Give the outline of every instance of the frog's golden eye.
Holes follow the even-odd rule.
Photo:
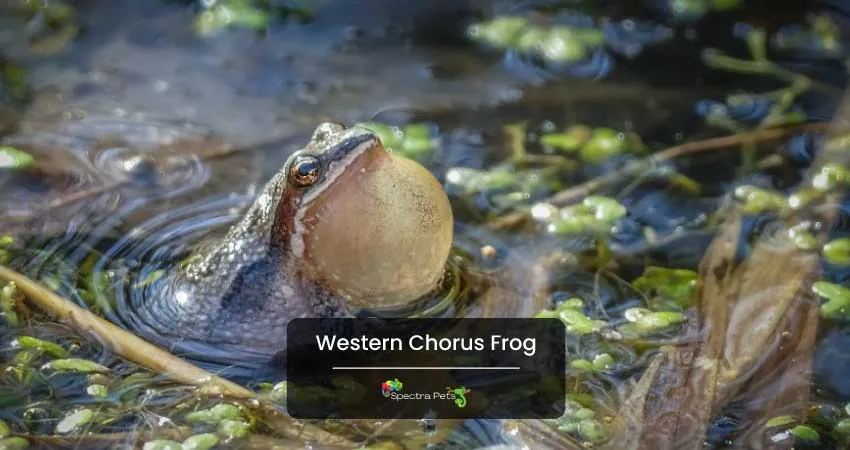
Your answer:
[[[297,158],[290,167],[289,174],[289,179],[295,186],[302,187],[306,187],[315,183],[319,178],[321,174],[321,163],[317,157],[304,155]]]

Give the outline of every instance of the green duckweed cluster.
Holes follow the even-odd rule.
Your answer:
[[[468,198],[481,194],[485,194],[491,209],[497,212],[526,204],[531,199],[543,196],[560,188],[561,184],[556,175],[557,170],[549,168],[539,169],[528,169],[518,171],[511,167],[501,166],[488,170],[482,170],[464,167],[453,167],[446,172],[446,181],[450,189],[460,189],[460,195]]]
[[[34,159],[31,155],[12,146],[0,146],[0,170],[16,170],[28,168],[34,165]]]
[[[2,312],[2,316],[6,323],[11,326],[18,326],[20,323],[20,319],[17,311],[16,304],[20,297],[18,293],[16,284],[13,282],[0,286],[0,312]]]
[[[290,1],[283,4],[276,2],[271,2],[251,0],[214,0],[216,1],[203,2],[204,8],[194,20],[193,27],[196,34],[203,36],[212,36],[228,28],[241,28],[255,30],[262,30],[267,28],[276,18],[293,16],[305,20],[312,16],[313,1],[309,0],[305,1]]]
[[[640,154],[645,152],[646,148],[638,134],[631,132],[622,132],[606,127],[598,127],[594,128],[584,124],[577,124],[568,127],[564,130],[545,133],[539,139],[540,144],[551,151],[567,154],[577,154],[583,162],[591,164],[599,164],[615,156],[627,153]]]
[[[612,198],[601,196],[588,196],[579,204],[558,208],[550,204],[540,203],[532,207],[532,217],[539,222],[543,223],[547,232],[556,235],[566,235],[589,234],[599,237],[609,237],[614,231],[614,226],[618,220],[627,215],[627,209],[621,204]]]
[[[741,0],[667,0],[667,4],[670,11],[677,18],[693,20],[698,19],[711,12],[721,12],[733,9],[741,5]]]
[[[596,416],[596,412],[573,400],[567,398],[565,414],[560,419],[551,419],[547,421],[551,425],[562,432],[571,434],[579,439],[586,445],[591,445],[601,443],[608,439],[608,431],[604,425]]]
[[[539,312],[535,317],[542,318],[558,318],[564,322],[568,333],[579,336],[600,332],[605,329],[615,328],[617,339],[638,340],[669,329],[685,321],[686,317],[683,312],[691,303],[691,299],[697,284],[697,273],[682,269],[670,269],[650,266],[645,270],[644,274],[634,280],[631,285],[636,291],[646,296],[646,307],[636,307],[625,310],[621,321],[613,322],[591,318],[585,312],[585,301],[576,297],[570,298],[560,303],[552,309]],[[610,355],[599,354],[593,357],[600,358],[577,363],[579,369],[595,371],[604,370],[614,361],[609,359]]]
[[[426,124],[408,124],[402,127],[397,127],[375,122],[363,123],[356,125],[370,130],[378,136],[385,147],[408,158],[420,161],[430,157],[438,146],[439,142],[433,128]]]
[[[580,28],[563,25],[547,26],[533,24],[528,18],[517,16],[501,16],[488,21],[477,23],[471,26],[468,31],[468,35],[474,40],[501,50],[513,50],[527,54],[534,54],[554,63],[569,64],[578,62],[588,58],[594,49],[601,47],[605,44],[605,38],[602,32],[594,28]]]
[[[685,269],[673,269],[654,266],[647,266],[642,275],[631,282],[631,286],[646,297],[648,305],[657,310],[685,310],[693,304],[693,297],[698,285],[698,275],[696,271]]]
[[[847,446],[850,442],[850,403],[841,406],[830,404],[811,404],[805,419],[802,423],[798,417],[789,415],[781,415],[772,417],[766,421],[764,427],[774,441],[792,439],[805,445],[823,444],[830,439],[834,445]]]

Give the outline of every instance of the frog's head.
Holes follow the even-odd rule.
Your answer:
[[[453,232],[453,216],[447,196],[436,178],[420,164],[386,150],[377,136],[366,129],[326,123],[318,127],[308,145],[290,156],[283,169],[286,182],[276,210],[271,242],[283,251],[286,268],[346,299],[355,307],[380,308],[401,306],[426,294],[440,281],[451,247]]]

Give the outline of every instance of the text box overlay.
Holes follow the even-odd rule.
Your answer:
[[[287,410],[292,417],[303,419],[378,419],[559,418],[565,407],[565,326],[559,319],[394,319],[378,318],[340,319],[307,318],[292,320],[287,327],[286,376],[288,383]]]

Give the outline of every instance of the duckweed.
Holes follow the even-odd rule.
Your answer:
[[[570,126],[564,132],[554,132],[543,134],[538,141],[544,146],[563,153],[577,153],[582,161],[592,164],[599,164],[615,156],[629,152],[638,153],[644,151],[644,146],[639,136],[634,133],[625,133],[604,127],[592,128],[586,125],[579,124]]]
[[[558,419],[547,420],[547,422],[556,427],[559,431],[576,435],[586,443],[593,444],[602,442],[608,438],[608,432],[604,425],[594,418],[596,414],[592,409],[584,407],[580,404],[567,398],[567,403],[564,416]]]
[[[506,49],[512,47],[522,31],[528,25],[528,21],[525,17],[511,16],[501,16],[489,21],[476,24],[469,28],[469,35],[474,39],[479,40],[500,49]]]
[[[91,422],[94,416],[94,412],[91,410],[86,408],[82,408],[66,415],[56,426],[56,432],[62,434],[66,434],[79,429]]]
[[[607,322],[600,320],[595,320],[588,317],[582,312],[583,304],[583,300],[576,298],[572,298],[560,304],[553,310],[548,310],[542,311],[535,316],[539,318],[558,318],[564,322],[568,332],[580,335],[592,333],[598,331],[603,327],[607,326]]]
[[[273,401],[280,403],[282,403],[286,401],[289,382],[285,381],[281,381],[273,386],[269,394],[269,398]]]
[[[105,399],[108,395],[108,391],[105,385],[99,384],[93,384],[88,386],[86,390],[88,394],[97,399]]]
[[[574,125],[569,127],[563,132],[548,133],[541,136],[540,143],[544,145],[561,151],[570,153],[578,150],[590,139],[593,129],[586,125]]]
[[[839,265],[850,265],[850,238],[841,238],[839,239],[835,239],[826,243],[823,247],[823,255],[826,261],[832,264]]]
[[[795,210],[808,206],[814,201],[819,199],[824,195],[823,192],[815,189],[803,188],[805,189],[800,189],[790,195],[787,200],[788,207]]]
[[[683,322],[687,319],[681,312],[664,311],[654,312],[645,308],[629,308],[624,313],[624,318],[629,322],[618,327],[618,329],[626,338],[639,338],[659,331],[670,326]]]
[[[385,147],[408,158],[413,159],[420,160],[429,156],[437,146],[438,142],[433,133],[431,128],[426,124],[408,124],[401,128],[375,122],[359,123],[357,126],[368,129],[376,134]]]
[[[61,346],[55,343],[39,339],[29,336],[21,336],[14,340],[14,345],[22,349],[28,349],[49,354],[51,356],[57,358],[67,358],[68,352]]]
[[[625,139],[625,135],[609,128],[595,128],[588,141],[579,151],[582,160],[591,163],[598,164],[614,156],[624,153],[628,147]]]
[[[19,437],[9,437],[11,438],[0,439],[0,447],[4,450],[25,450],[29,448],[29,442],[25,438]]]
[[[234,420],[240,418],[240,411],[238,407],[232,404],[225,403],[216,405],[210,409],[195,411],[186,415],[185,420],[190,423],[194,423],[217,424],[226,419]]]
[[[5,438],[9,436],[11,432],[10,428],[6,422],[2,420],[0,420],[0,439]]]
[[[143,450],[182,450],[184,445],[176,441],[168,440],[153,440],[146,442],[143,446]]]
[[[770,419],[765,423],[765,427],[769,428],[774,427],[788,425],[795,422],[797,420],[793,416],[787,415],[783,415],[781,416],[777,416]]]
[[[12,326],[18,326],[20,322],[15,305],[15,301],[17,290],[17,285],[13,282],[9,282],[0,289],[0,308],[6,321]]]
[[[821,306],[820,310],[822,315],[827,318],[834,318],[847,317],[850,312],[850,289],[836,284],[824,281],[818,281],[813,284],[812,291],[816,294],[826,299],[826,302]]]
[[[561,25],[546,27],[532,24],[527,18],[515,16],[501,16],[488,21],[478,23],[471,26],[467,33],[472,39],[499,50],[515,50],[520,52],[536,54],[550,62],[561,64],[572,64],[587,59],[592,49],[602,47],[605,43],[605,36],[600,30],[593,28],[584,28]]]
[[[545,216],[539,214],[535,217],[549,222],[546,229],[551,234],[568,235],[586,233],[602,237],[610,236],[615,222],[627,214],[626,208],[614,199],[600,196],[589,196],[579,205],[573,205],[561,209],[558,214],[549,214]],[[539,204],[536,208],[540,211]]]
[[[818,432],[812,428],[806,425],[798,425],[791,429],[791,434],[797,438],[804,441],[812,442],[816,442],[820,440],[820,436]]]
[[[850,437],[850,419],[842,419],[837,423],[833,429],[833,432],[841,436],[846,437]]]
[[[819,245],[818,240],[810,230],[810,227],[808,223],[803,223],[793,226],[788,229],[788,236],[797,248],[804,250],[815,250]]]
[[[782,211],[788,204],[787,200],[783,195],[753,186],[746,185],[737,187],[734,193],[736,198],[741,202],[741,211],[747,214],[758,214],[771,211]]]
[[[241,438],[247,435],[250,429],[250,425],[243,421],[237,420],[225,419],[220,422],[217,429],[219,434],[229,439]]]
[[[229,27],[234,26],[252,29],[261,29],[267,27],[270,21],[267,12],[253,6],[249,0],[222,0],[214,3],[197,17],[194,24],[195,32],[201,35],[211,35],[217,33],[223,29]]]
[[[656,295],[659,301],[665,306],[674,305],[683,308],[689,307],[698,283],[698,275],[694,270],[680,269],[671,269],[655,266],[648,266],[643,274],[632,282],[632,287],[646,295]]]
[[[812,180],[812,187],[819,191],[829,191],[840,185],[846,185],[850,179],[850,172],[839,164],[835,163],[828,163],[823,165],[819,171],[815,175]]]
[[[182,450],[208,450],[217,445],[220,439],[214,434],[208,433],[191,436],[182,443]]]
[[[76,358],[70,358],[66,359],[57,359],[47,363],[41,367],[42,370],[65,371],[87,373],[104,373],[109,372],[108,368],[93,361]]]
[[[34,164],[34,158],[29,154],[13,147],[9,146],[0,146],[0,169],[9,169],[13,170],[24,169],[30,167]]]

